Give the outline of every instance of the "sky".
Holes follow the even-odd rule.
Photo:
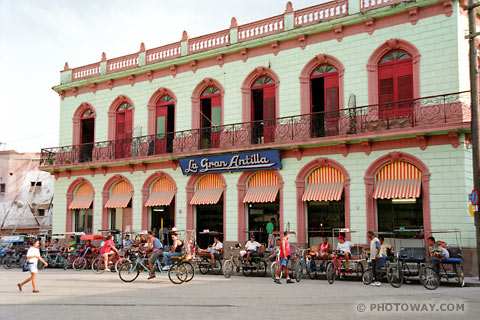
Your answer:
[[[0,96],[2,100],[0,119],[0,150],[15,150],[19,152],[39,152],[42,148],[58,146],[60,97],[51,88],[60,83],[60,72],[67,61],[72,68],[100,61],[102,52],[106,52],[108,59],[139,51],[141,41],[145,43],[147,49],[157,47],[181,40],[183,30],[187,31],[191,38],[229,28],[232,15],[236,17],[239,24],[243,24],[283,13],[287,2],[283,0],[182,0],[178,1],[150,0],[0,0]],[[299,9],[325,2],[325,0],[293,0],[294,9]]]

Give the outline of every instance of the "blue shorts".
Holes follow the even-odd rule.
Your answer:
[[[280,260],[280,265],[285,267],[289,267],[290,265],[290,260],[287,258],[285,258],[281,257]]]
[[[218,251],[214,249],[210,249],[212,248],[208,249],[207,253],[208,251],[208,253],[219,254],[219,251]]]

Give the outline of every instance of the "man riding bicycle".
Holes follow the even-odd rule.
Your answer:
[[[148,266],[150,270],[150,273],[148,279],[150,279],[155,278],[155,274],[153,270],[153,265],[157,259],[161,256],[162,256],[163,252],[162,253],[163,246],[159,239],[155,237],[153,232],[152,231],[148,231],[148,245],[145,249],[146,253],[147,252],[151,251],[151,254],[148,260]]]

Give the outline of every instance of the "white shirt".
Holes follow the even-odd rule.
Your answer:
[[[378,238],[374,237],[370,242],[370,257],[371,259],[375,259],[376,256],[378,251],[380,250],[381,246],[380,242]]]
[[[213,244],[212,249],[217,250],[215,251],[220,251],[223,247],[223,245],[219,240],[218,242]]]
[[[27,256],[40,256],[40,252],[39,249],[32,246],[28,249],[26,257]],[[34,263],[34,264],[38,263],[38,258],[36,257],[34,258],[27,259],[29,263]]]
[[[250,241],[248,241],[245,246],[246,251],[247,250],[251,250],[256,251],[257,249],[257,248],[261,247],[261,244],[255,241],[253,243]]]
[[[337,250],[345,252],[349,252],[347,253],[351,254],[351,252],[350,248],[354,246],[354,243],[353,243],[349,241],[344,241],[344,243],[342,243],[338,242],[337,246]]]

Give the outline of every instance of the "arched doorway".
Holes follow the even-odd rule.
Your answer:
[[[104,207],[107,211],[106,217],[106,221],[104,221],[104,229],[122,234],[132,232],[132,225],[133,221],[132,216],[132,204],[133,188],[131,184],[125,180],[117,180],[107,191],[104,197],[108,197]],[[107,185],[111,184],[108,181]]]
[[[251,95],[252,99],[251,106],[251,118],[253,122],[252,127],[252,143],[255,144],[269,143],[275,141],[275,120],[276,116],[275,103],[275,95],[276,91],[275,82],[270,76],[266,75],[257,78],[253,83],[251,87]]]
[[[94,142],[95,118],[95,114],[92,109],[88,108],[82,115],[80,121],[80,139],[81,147],[80,162],[88,162],[92,160],[92,154]]]
[[[274,219],[274,234],[279,235],[282,228],[280,197],[279,191],[281,186],[279,177],[275,173],[266,169],[265,171],[259,171],[250,176],[246,184],[247,187],[243,202],[247,206],[246,229],[242,231],[245,235],[254,233],[256,236],[256,241],[267,244],[268,240],[268,233],[265,226]]]
[[[155,154],[171,153],[173,149],[173,144],[175,125],[175,101],[173,97],[167,94],[158,99],[156,104],[155,115]]]
[[[169,177],[161,177],[152,184],[149,192],[149,196],[145,204],[149,211],[148,218],[148,229],[154,231],[156,237],[162,240],[163,243],[168,245],[170,240],[168,236],[168,230],[172,229],[175,225],[175,201],[176,187],[174,182]]]
[[[307,213],[307,240],[309,245],[317,245],[321,243],[323,237],[328,236],[332,236],[334,229],[342,229],[346,227],[345,210],[344,180],[344,176],[338,169],[328,166],[324,166],[316,169],[310,173],[306,180],[305,191],[302,197],[302,201],[304,201]]]
[[[93,233],[93,206],[94,190],[90,183],[85,181],[78,184],[75,182],[77,185],[73,192],[73,197],[72,201],[68,205],[69,212],[68,213],[70,217],[67,218],[67,225],[66,232],[83,232],[87,234]]]
[[[130,157],[131,151],[131,139],[133,135],[133,108],[131,104],[127,102],[125,102],[120,105],[116,111],[115,116],[115,146],[116,158],[126,158]]]
[[[339,74],[337,69],[333,65],[325,64],[317,67],[310,75],[311,101],[311,109],[310,111],[312,115],[312,137],[318,137],[338,135],[339,103]]]
[[[413,117],[413,101],[408,101],[414,99],[413,86],[413,60],[410,54],[403,50],[396,49],[386,53],[380,60],[378,64],[378,85],[379,119],[386,119],[404,117]]]
[[[209,174],[198,179],[194,187],[194,193],[189,203],[193,207],[194,221],[194,226],[200,248],[207,248],[209,239],[208,237],[202,235],[202,233],[209,231],[214,231],[223,234],[225,229],[224,218],[224,201],[225,203],[224,195],[225,183],[219,174]]]
[[[201,149],[216,148],[220,147],[220,135],[222,120],[222,100],[221,91],[215,86],[210,86],[203,91],[200,98],[200,108],[201,130],[201,138],[200,136]]]

